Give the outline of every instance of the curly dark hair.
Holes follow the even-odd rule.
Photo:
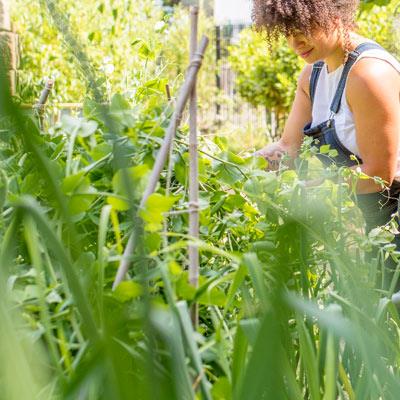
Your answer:
[[[334,25],[335,18],[339,18],[342,22],[344,39],[343,39],[345,51],[349,44],[349,31],[356,28],[355,17],[360,1],[358,0],[253,0],[252,18],[254,23],[254,27],[257,31],[265,34],[269,45],[280,35],[288,36],[299,31],[306,35],[311,35],[313,28],[321,28],[325,33],[329,33]]]

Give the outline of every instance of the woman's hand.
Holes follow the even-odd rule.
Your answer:
[[[264,157],[269,162],[268,169],[273,170],[277,170],[283,155],[287,153],[291,159],[295,159],[300,148],[303,138],[303,127],[312,120],[312,107],[309,92],[309,84],[313,66],[308,64],[302,70],[298,78],[295,98],[285,124],[281,139],[277,142],[268,145],[254,154]]]
[[[268,161],[268,165],[267,170],[278,170],[280,162],[284,154],[288,153],[288,148],[279,141],[270,144],[261,149],[254,153],[255,156],[259,156],[263,157]]]

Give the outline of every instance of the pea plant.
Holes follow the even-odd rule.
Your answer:
[[[388,291],[380,288],[383,259],[391,257],[396,263],[399,255],[391,241],[398,230],[396,220],[365,235],[362,218],[348,180],[364,178],[359,172],[343,168],[323,168],[316,157],[317,148],[306,139],[297,159],[282,163],[278,171],[267,171],[267,162],[261,158],[234,154],[227,139],[199,137],[199,187],[200,239],[191,238],[188,231],[189,209],[188,184],[189,145],[187,125],[183,123],[175,138],[172,154],[155,190],[142,208],[138,206],[173,112],[171,104],[160,90],[149,91],[146,81],[139,87],[140,101],[115,93],[108,105],[96,100],[96,96],[87,96],[81,117],[68,116],[42,132],[34,116],[22,112],[5,91],[0,91],[1,157],[0,194],[1,215],[0,282],[3,295],[0,299],[0,387],[5,399],[288,399],[397,399],[400,393],[398,361],[399,317]],[[135,230],[137,241],[127,278],[113,290],[112,284],[131,230]],[[189,284],[187,245],[196,244],[200,253],[200,275],[198,288]],[[199,326],[194,328],[188,311],[194,303],[199,307]],[[318,176],[326,179],[316,187],[307,184]],[[323,153],[335,158],[334,151],[324,147]]]
[[[115,95],[107,112],[92,101],[86,102],[83,118],[66,117],[47,132],[39,132],[36,123],[9,104],[10,114],[3,137],[2,176],[3,190],[2,237],[2,286],[8,298],[2,298],[2,335],[13,338],[19,356],[15,358],[5,340],[1,340],[5,367],[11,359],[25,379],[30,379],[36,397],[128,398],[134,392],[140,398],[324,398],[394,398],[398,392],[397,364],[398,316],[393,304],[381,297],[373,284],[379,272],[379,258],[366,257],[374,246],[384,247],[386,256],[397,257],[390,242],[396,226],[389,226],[367,237],[360,232],[361,216],[341,178],[350,171],[323,171],[315,158],[315,148],[306,143],[294,169],[282,166],[279,172],[267,172],[265,160],[252,157],[244,158],[230,152],[228,141],[202,139],[200,150],[200,282],[198,290],[188,283],[187,261],[188,229],[188,146],[185,126],[175,139],[169,195],[166,191],[167,170],[163,173],[157,190],[139,213],[140,220],[131,219],[153,165],[169,113],[169,104],[158,104],[151,114],[129,104],[121,95]],[[128,278],[112,292],[111,286],[124,245],[133,226],[141,233]],[[11,399],[25,394],[9,369],[2,367],[2,383]],[[199,304],[200,327],[193,332],[187,308],[194,303]],[[306,187],[306,179],[323,172],[328,178],[318,187]],[[110,124],[118,129],[111,133]]]

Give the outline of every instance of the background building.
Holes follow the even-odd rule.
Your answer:
[[[214,5],[214,16],[216,25],[251,25],[251,14],[252,0],[215,0]]]

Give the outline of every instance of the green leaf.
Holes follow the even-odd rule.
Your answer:
[[[144,242],[149,253],[153,253],[151,252],[156,251],[159,249],[162,242],[162,240],[161,236],[157,233],[148,233],[145,235]]]
[[[246,181],[244,185],[244,190],[250,195],[259,196],[265,193],[271,194],[274,193],[279,186],[279,183],[275,174],[271,172],[257,171],[253,176]]]
[[[300,350],[302,355],[301,360],[305,370],[306,375],[310,390],[310,398],[313,400],[318,400],[321,398],[320,393],[320,384],[318,366],[318,361],[315,350],[313,341],[312,341],[309,330],[303,320],[303,316],[298,313],[296,317],[297,323],[297,329],[299,337]]]
[[[210,290],[206,290],[201,296],[199,296],[197,300],[199,304],[210,306],[213,306],[224,307],[224,306],[226,302],[226,296],[224,292],[220,289],[216,287],[214,287]]]
[[[3,169],[0,169],[0,211],[2,210],[6,201],[7,194],[8,190],[8,180],[6,175]]]
[[[147,200],[143,209],[139,211],[139,215],[145,223],[145,229],[150,232],[155,232],[162,229],[163,213],[168,212],[178,199],[178,197],[169,196],[165,196],[157,193],[153,193]]]
[[[282,183],[293,184],[297,178],[297,174],[296,171],[292,170],[285,170],[281,175],[281,179]]]
[[[252,247],[254,251],[269,252],[275,249],[276,247],[276,243],[271,241],[257,241],[252,244]]]
[[[141,285],[138,283],[134,281],[122,281],[117,287],[113,293],[114,297],[121,302],[126,302],[133,299],[138,297],[143,293],[143,289]]]
[[[147,178],[150,172],[149,166],[146,164],[143,164],[129,168],[123,169],[118,170],[112,179],[112,183],[113,189],[115,193],[128,198],[130,194],[128,191],[127,185],[131,185],[132,189],[134,190],[134,194],[135,198],[140,198],[147,184]]]
[[[95,133],[98,127],[98,123],[93,120],[88,120],[84,118],[80,118],[74,117],[68,115],[64,115],[61,121],[62,127],[64,131],[71,135],[76,132],[78,136],[87,137]]]
[[[234,340],[234,344],[232,364],[232,379],[236,387],[240,386],[241,381],[244,378],[245,370],[244,366],[246,365],[247,356],[248,348],[249,343],[247,338],[243,331],[241,323],[243,320],[238,323]]]
[[[333,149],[329,151],[329,156],[332,157],[337,157],[338,155],[338,151],[335,149]]]
[[[323,154],[328,154],[330,150],[330,145],[328,144],[326,145],[322,145],[320,148],[320,153]]]
[[[181,267],[176,261],[172,260],[168,263],[168,270],[172,277],[179,277],[182,273],[183,271]]]
[[[131,108],[130,104],[129,103],[125,98],[125,97],[120,94],[116,93],[118,94],[114,94],[111,100],[111,104],[110,109],[111,112],[116,112],[124,110],[130,110]]]
[[[336,343],[334,335],[331,333],[329,333],[327,343],[325,370],[325,380],[324,378],[325,390],[323,400],[334,400],[337,398],[336,393],[336,385],[338,369],[338,361],[337,350],[338,344]]]
[[[196,288],[188,283],[188,274],[189,273],[185,272],[180,275],[180,276],[176,283],[176,293],[179,298],[185,300],[193,300],[194,297],[196,292]]]
[[[239,165],[242,165],[246,163],[245,159],[229,151],[227,153],[227,157],[229,161]]]
[[[84,171],[82,171],[78,173],[64,178],[62,184],[62,189],[65,194],[71,194],[75,192],[80,186],[88,186],[90,183],[89,179],[84,175]]]
[[[240,171],[236,168],[230,165],[221,162],[217,165],[215,169],[218,174],[218,176],[221,180],[223,182],[231,186],[233,186],[237,183],[242,182],[240,181],[244,178]]]
[[[112,196],[112,195],[107,197],[107,203],[111,205],[113,208],[114,209],[118,211],[125,211],[129,209],[129,202],[120,198],[121,197]]]
[[[69,210],[72,215],[77,215],[86,211],[89,209],[96,195],[95,189],[90,185],[90,181],[88,177],[84,175],[83,170],[77,174],[69,176],[63,179],[62,185],[62,189],[65,194],[71,196],[68,205]]]
[[[110,144],[106,143],[100,143],[94,147],[90,153],[90,156],[94,159],[92,160],[96,161],[106,156],[112,152],[112,147]]]
[[[162,94],[165,90],[165,87],[168,82],[166,79],[162,79],[156,78],[158,79],[152,79],[145,82],[143,86],[147,87],[145,88],[150,88],[159,93],[162,92]]]
[[[227,377],[223,377],[219,379],[218,379],[216,383],[214,385],[212,389],[211,393],[214,399],[223,400],[231,400],[232,398],[232,390],[231,385]]]
[[[229,289],[228,293],[226,297],[224,308],[224,314],[227,311],[233,302],[234,298],[247,275],[247,270],[245,266],[241,265],[240,265],[234,275],[234,278],[231,283]]]
[[[95,194],[91,195],[85,194],[76,194],[78,195],[73,195],[68,204],[68,206],[69,210],[72,215],[77,215],[86,211],[89,209],[95,198]]]
[[[138,49],[138,54],[141,58],[146,59],[154,59],[155,56],[153,52],[149,47],[144,41],[141,41],[141,42]]]

